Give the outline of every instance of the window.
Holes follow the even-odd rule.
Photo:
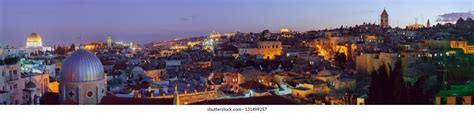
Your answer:
[[[70,98],[74,97],[75,93],[71,90],[72,91],[69,91],[68,95]]]
[[[13,74],[16,75],[17,75],[18,71],[17,73],[17,70],[13,70]]]
[[[87,93],[87,97],[91,98],[93,96],[93,92],[92,91],[88,91]]]
[[[6,72],[4,71],[2,71],[2,76],[5,76]]]

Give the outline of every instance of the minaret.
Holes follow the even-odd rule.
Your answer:
[[[109,34],[109,36],[107,36],[107,45],[110,49],[112,46],[112,38]]]
[[[389,21],[388,23],[389,16],[385,9],[384,9],[381,15],[380,16],[380,26],[383,28],[388,28],[389,26]]]
[[[427,21],[426,27],[431,27],[429,19]]]
[[[179,96],[178,86],[179,85],[175,84],[175,88],[174,97],[174,102],[172,102],[176,105],[180,105]]]

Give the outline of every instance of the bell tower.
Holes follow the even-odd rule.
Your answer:
[[[389,26],[389,21],[388,23],[389,19],[389,16],[385,9],[384,9],[381,15],[380,16],[380,26],[383,28],[388,28]]]

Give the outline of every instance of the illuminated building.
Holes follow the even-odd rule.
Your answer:
[[[463,50],[464,54],[474,54],[474,45],[471,45],[467,42],[469,41],[451,41],[450,43],[450,47],[453,48],[458,48]]]
[[[161,56],[170,56],[176,53],[177,53],[177,52],[170,50],[161,50],[160,53]]]
[[[180,52],[182,50],[188,49],[188,46],[184,45],[173,45],[175,46],[171,46],[170,49],[176,51],[176,52]]]
[[[97,104],[101,101],[102,97],[106,95],[106,86],[107,86],[103,68],[101,61],[93,54],[88,52],[81,48],[70,55],[64,59],[60,74],[59,81],[59,103],[64,104]]]
[[[160,82],[161,80],[160,76],[161,77],[164,76],[166,72],[166,70],[164,69],[145,69],[144,73],[145,73],[146,76],[150,77],[153,81],[154,82]]]
[[[184,91],[184,94],[179,94],[177,90],[178,89],[174,89],[176,90],[174,97],[174,102],[172,102],[176,105],[183,105],[190,104],[207,100],[212,100],[216,99],[217,95],[217,91],[216,90],[208,91],[206,88],[205,91],[201,92],[196,91],[196,90],[192,92]]]
[[[207,39],[201,44],[203,45],[203,49],[210,52],[214,51],[214,47],[215,43],[214,39]]]
[[[312,48],[316,49],[318,51],[318,55],[324,57],[324,59],[330,59],[338,53],[341,53],[345,55],[346,56],[346,60],[352,59],[354,54],[356,47],[357,49],[357,45],[353,43],[347,43],[350,42],[355,42],[360,39],[357,38],[359,37],[327,37],[329,38],[321,39],[316,39],[311,42],[312,44]],[[370,39],[373,40],[375,40],[375,36],[374,39]]]
[[[440,96],[436,96],[435,99],[435,104],[438,105],[472,105],[474,100],[474,98],[471,96],[446,96],[444,97]]]
[[[426,27],[422,24],[413,24],[406,26],[407,29],[414,30],[422,28],[424,28]]]
[[[276,56],[281,56],[282,52],[282,42],[280,41],[260,41],[262,42],[258,42],[257,45],[260,51],[260,54],[262,54],[265,60],[266,59],[275,59]]]
[[[285,33],[290,32],[290,30],[286,28],[284,28],[280,30],[280,33]]]
[[[284,28],[280,30],[281,37],[286,38],[292,37],[290,35],[290,30],[286,28]]]
[[[21,66],[19,62],[18,62],[16,58],[7,58],[5,59],[0,59],[0,104],[39,104],[38,102],[40,98],[44,94],[50,90],[49,85],[49,74],[31,74],[21,75]]]
[[[204,41],[205,42],[202,42],[203,49],[210,52],[214,53],[215,47],[216,46],[218,41],[219,41],[219,37],[220,39],[222,35],[220,33],[216,32],[212,31],[214,32],[211,32],[208,36]]]
[[[192,47],[201,43],[203,41],[188,41],[187,44],[188,47]]]
[[[219,33],[214,31],[210,33],[208,37],[208,38],[217,39],[215,38],[220,38],[222,35]]]
[[[27,37],[26,44],[26,48],[35,48],[44,46],[42,44],[42,39],[40,35],[36,33],[32,33]]]
[[[93,42],[95,43],[91,43],[84,45],[84,49],[88,50],[89,51],[90,51],[101,48],[102,46],[102,44],[101,43]]]
[[[226,33],[222,35],[226,37],[227,37],[227,38],[235,36],[235,33]]]
[[[112,38],[113,37],[109,36],[107,38],[107,45],[110,49],[112,46]]]
[[[282,42],[280,41],[261,41],[257,43],[257,48],[240,48],[239,50],[239,54],[242,55],[248,54],[249,55],[262,55],[263,59],[271,60],[276,58],[276,56],[281,56],[283,47],[282,46]]]
[[[389,16],[385,9],[384,9],[381,15],[380,16],[380,25],[382,28],[386,28],[390,27],[389,24]]]
[[[396,54],[392,53],[362,53],[362,54],[356,57],[356,70],[358,74],[367,75],[372,75],[372,73],[373,73],[383,65],[390,65],[393,67],[393,62],[397,56]],[[387,67],[389,66],[385,66]]]

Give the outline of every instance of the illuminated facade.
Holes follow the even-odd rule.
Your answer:
[[[226,33],[222,35],[228,38],[230,37],[234,37],[235,35],[235,33]]]
[[[414,30],[422,28],[424,28],[426,27],[422,24],[412,24],[407,26],[406,25],[407,29],[409,29]],[[428,23],[429,25],[429,22]]]
[[[205,39],[205,40],[202,44],[204,50],[212,52],[213,50],[214,52],[214,47],[216,44],[216,39],[210,38],[209,38]]]
[[[357,45],[352,43],[345,43],[354,39],[356,37],[328,37],[330,38],[322,39],[317,39],[313,40],[312,45],[311,47],[317,50],[319,56],[323,56],[325,60],[326,59],[330,59],[335,55],[338,53],[341,53],[345,55],[346,56],[346,60],[350,60],[351,58],[355,57],[353,53],[354,53],[357,47]]]
[[[275,59],[276,56],[281,56],[282,52],[282,42],[280,41],[262,41],[257,43],[259,50],[260,54],[262,54],[264,59]]]
[[[451,41],[450,43],[450,47],[453,48],[458,48],[463,50],[464,54],[474,54],[474,45],[472,45],[468,44],[468,41]]]
[[[192,92],[187,92],[189,91],[185,90],[184,94],[180,94],[176,93],[174,96],[174,104],[177,105],[184,105],[199,102],[206,100],[210,100],[218,98],[217,97],[217,92],[216,90],[208,91],[206,88],[204,92],[199,92],[196,90]]]
[[[249,55],[262,55],[263,59],[272,60],[276,58],[276,56],[281,56],[283,48],[282,46],[282,42],[280,41],[262,41],[257,43],[257,48],[240,48],[239,50],[239,54],[242,55],[248,54]]]
[[[280,30],[281,37],[286,38],[287,38],[291,37],[290,30],[286,28],[284,28]]]
[[[203,42],[201,41],[188,41],[187,44],[188,47],[192,47],[201,43]]]
[[[364,53],[356,57],[356,70],[358,74],[367,75],[371,75],[378,69],[383,65],[389,65],[392,67],[393,67],[395,59],[396,58],[399,56],[393,53]]]
[[[109,36],[107,38],[107,45],[110,49],[112,46],[112,38],[113,37]]]
[[[102,46],[102,44],[100,43],[91,43],[84,45],[84,49],[88,50],[89,51],[90,51],[101,48]]]
[[[220,38],[222,35],[219,33],[214,31],[210,33],[208,37],[213,39]]]
[[[211,32],[208,36],[202,43],[203,49],[209,51],[209,52],[213,52],[215,48],[215,47],[217,44],[217,42],[222,35],[220,33],[216,32],[212,31],[214,32]]]
[[[26,44],[26,48],[35,48],[44,46],[42,44],[42,39],[40,35],[36,33],[32,33],[27,37]]]

